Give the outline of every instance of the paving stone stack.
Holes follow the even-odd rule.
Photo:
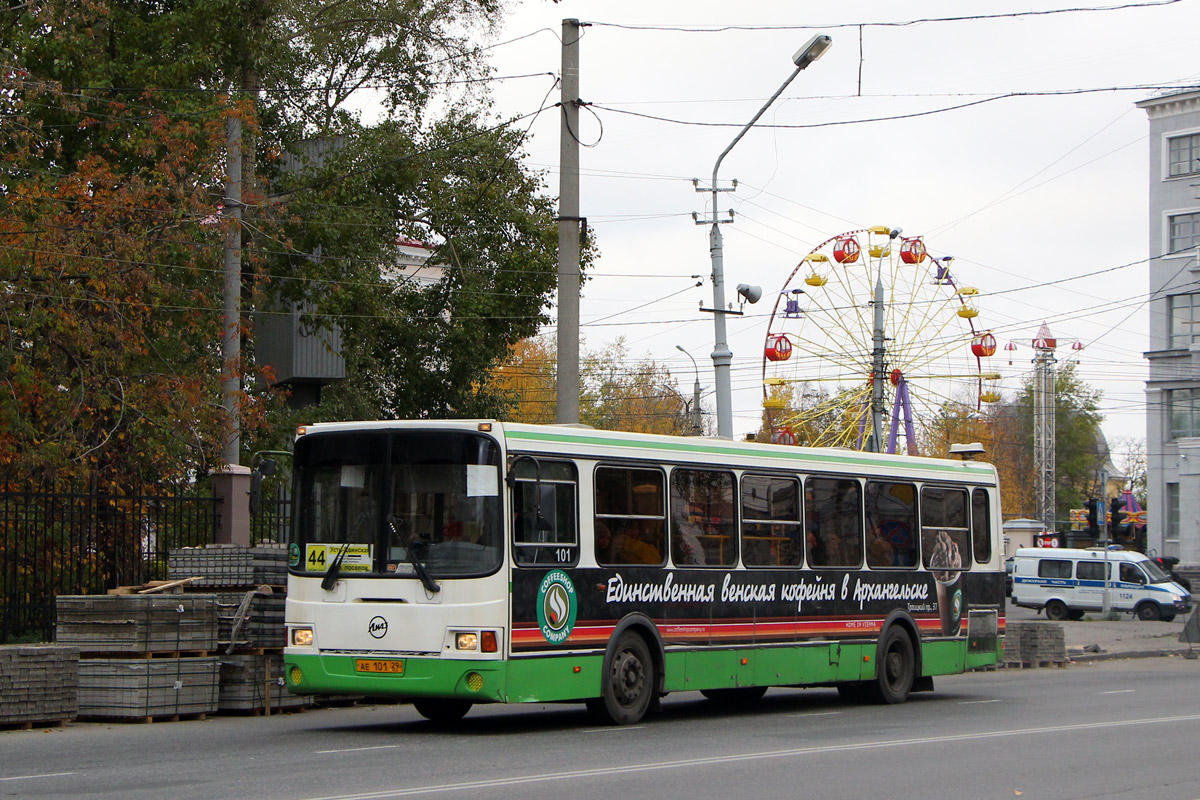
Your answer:
[[[225,544],[213,544],[195,548],[179,548],[171,551],[169,558],[169,574],[172,579],[198,577],[202,578],[192,583],[191,587],[251,587],[261,585],[285,587],[287,579],[287,547],[282,544],[263,544],[252,546]]]
[[[90,718],[112,718],[141,721],[160,720],[176,720],[182,717],[200,718],[219,709],[219,659],[215,656],[173,658],[88,658],[79,661],[79,716]]]
[[[312,705],[312,697],[291,694],[284,686],[282,654],[268,654],[242,653],[222,655],[220,659],[220,686],[219,707],[222,712],[239,713],[270,713],[294,710]]]
[[[285,615],[287,568],[287,550],[285,545],[268,544],[251,547],[221,544],[171,551],[169,562],[171,579],[201,578],[189,584],[189,589],[199,586],[212,593],[217,610],[220,665],[220,712],[255,713],[297,709],[311,705],[311,697],[291,695],[284,689],[282,677],[282,649],[285,643]]]
[[[57,597],[56,643],[77,646],[84,657],[101,655],[196,652],[205,654],[217,648],[217,609],[212,594],[141,594],[137,595],[90,595]]]
[[[57,598],[57,637],[59,644],[69,644],[79,649],[79,717],[144,721],[198,717],[218,711],[218,658],[212,654],[217,645],[217,609],[213,595],[189,594],[137,594],[133,595],[65,596]]]
[[[31,727],[38,724],[60,723],[76,718],[78,711],[78,677],[79,651],[76,647],[46,644],[0,645],[0,726]]]
[[[285,643],[285,612],[286,594],[277,593],[268,586],[264,585],[256,589],[236,592],[230,591],[218,591],[213,594],[216,603],[218,619],[218,641],[222,651],[253,649],[281,649]]]
[[[1027,622],[1009,622],[1006,628],[1004,652],[1004,662],[1006,666],[1022,667],[1065,666],[1068,662],[1066,651],[1064,628],[1059,624],[1050,622],[1029,621]]]

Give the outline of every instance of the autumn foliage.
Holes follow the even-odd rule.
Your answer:
[[[137,103],[95,101],[11,73],[4,86],[10,113],[5,129],[13,144],[4,151],[5,178],[0,190],[0,309],[5,319],[5,338],[0,354],[0,482],[9,485],[26,480],[87,481],[109,488],[151,484],[198,474],[214,466],[227,423],[219,407],[221,363],[221,220],[216,216],[224,124],[222,112],[182,116],[162,110],[149,95]],[[90,141],[87,150],[67,151],[60,135],[24,109],[32,105],[73,115]]]

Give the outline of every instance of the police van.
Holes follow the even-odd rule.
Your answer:
[[[1191,594],[1175,582],[1144,554],[1121,549],[1090,548],[1084,549],[1020,548],[1014,556],[1012,603],[1017,606],[1045,611],[1050,620],[1081,619],[1085,612],[1103,610],[1107,566],[1109,606],[1112,610],[1132,613],[1142,620],[1170,620],[1191,610]]]

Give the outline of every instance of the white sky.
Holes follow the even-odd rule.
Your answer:
[[[724,226],[726,299],[739,282],[762,285],[764,300],[728,321],[733,367],[734,436],[758,429],[761,412],[762,343],[774,299],[801,258],[824,239],[852,229],[884,224],[924,238],[932,255],[953,255],[957,280],[980,290],[978,323],[995,333],[1001,348],[990,367],[1003,374],[1002,388],[1012,392],[1032,369],[1030,341],[1044,319],[1060,340],[1059,361],[1072,357],[1069,341],[1081,340],[1080,375],[1102,392],[1107,436],[1144,438],[1147,333],[1148,119],[1133,104],[1155,92],[1139,90],[1008,98],[912,119],[797,129],[773,129],[763,126],[831,123],[928,111],[1004,94],[1197,83],[1196,31],[1200,29],[1199,0],[1141,8],[885,27],[870,23],[1061,9],[1067,2],[658,2],[529,0],[514,6],[495,42],[532,35],[489,51],[497,76],[560,72],[562,18],[592,22],[581,43],[580,95],[598,107],[581,114],[582,154],[581,211],[596,234],[601,254],[581,299],[584,347],[591,351],[622,335],[635,355],[667,364],[685,390],[692,385],[692,362],[674,348],[682,344],[699,362],[707,412],[712,412],[713,317],[697,309],[712,306],[707,226],[695,226],[690,213],[708,214],[707,195],[695,193],[692,178],[707,186],[716,157],[792,71],[791,55],[816,32],[832,35],[833,48],[799,77],[724,161],[719,177],[739,180],[738,191],[721,195],[721,211],[734,208],[737,222]],[[559,113],[551,108],[530,125],[529,166],[546,172],[550,192],[558,193]],[[496,87],[496,114],[513,117],[539,109],[554,80],[547,76],[506,80]],[[700,33],[628,29],[615,26],[812,26],[804,29]],[[729,128],[682,125],[630,116],[621,111],[708,123],[729,123]],[[1003,348],[1010,340],[1019,344],[1011,368]]]

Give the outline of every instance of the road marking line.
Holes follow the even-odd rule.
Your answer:
[[[51,773],[16,776],[0,777],[0,781],[6,781],[27,780],[66,776],[77,774],[74,772],[61,772],[59,773]]]
[[[490,789],[593,777],[683,769],[734,763],[822,754],[865,751],[908,746],[965,742],[1028,735],[1094,731],[1100,729],[1172,724],[1184,722],[1200,722],[1200,714],[1182,716],[1081,723],[983,732],[872,741],[854,744],[814,746],[781,750],[612,766],[444,784],[311,798],[309,800],[384,800],[391,798],[458,792],[474,789]]]
[[[582,730],[581,733],[595,733],[616,732],[645,729],[646,725],[639,725],[635,726],[622,726],[602,727],[590,728]]]
[[[828,711],[826,712],[804,712],[788,714],[785,716],[794,717],[812,717],[834,715],[842,713],[838,711]]]
[[[988,700],[964,701],[960,701],[959,704],[962,705],[979,704],[998,703],[1003,701],[999,699],[986,699]]]
[[[401,747],[401,745],[381,745],[379,746],[371,746],[352,748],[325,750],[316,751],[316,754],[331,754],[388,749],[395,749]]]
[[[1099,692],[1099,694],[1105,695],[1109,695],[1125,693],[1133,693],[1137,691],[1129,688],[1124,690],[1113,690],[1109,691]]]

